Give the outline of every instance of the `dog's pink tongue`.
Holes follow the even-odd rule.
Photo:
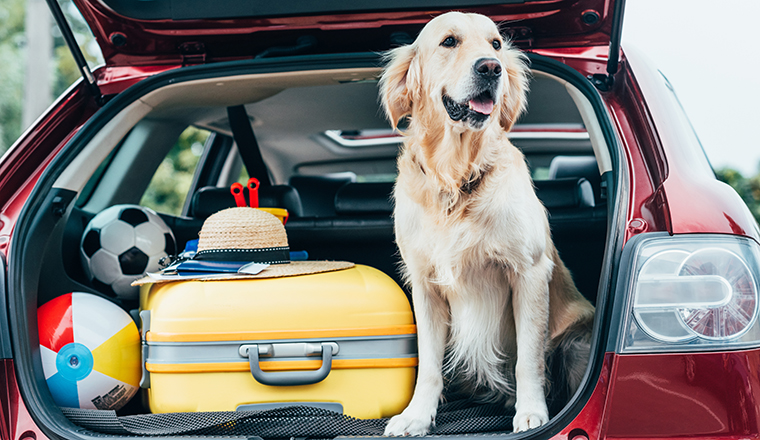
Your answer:
[[[493,101],[491,99],[487,99],[482,101],[480,100],[474,99],[469,101],[470,108],[474,111],[482,114],[489,115],[492,113],[494,105]]]

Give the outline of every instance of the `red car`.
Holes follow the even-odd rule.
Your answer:
[[[106,64],[91,73],[73,44],[84,78],[68,90],[15,144],[0,161],[0,227],[1,277],[0,354],[3,358],[0,437],[13,440],[86,439],[128,435],[306,437],[382,434],[383,420],[326,432],[316,429],[315,415],[283,420],[278,431],[267,430],[273,416],[249,417],[247,432],[217,422],[212,431],[191,413],[185,414],[189,429],[148,429],[169,426],[169,419],[153,419],[138,397],[96,427],[60,408],[47,388],[39,350],[37,306],[73,290],[105,296],[125,310],[137,309],[137,303],[90,279],[80,257],[80,242],[90,219],[113,204],[147,204],[158,187],[167,184],[182,195],[171,211],[159,212],[181,247],[197,235],[205,217],[222,206],[198,201],[203,188],[225,192],[245,168],[262,167],[279,193],[266,196],[291,212],[286,226],[291,248],[306,250],[312,258],[349,260],[373,266],[398,279],[388,192],[394,179],[399,140],[382,117],[376,96],[382,51],[410,42],[430,18],[451,9],[453,2],[312,2],[278,3],[184,0],[75,0],[102,50]],[[757,438],[760,434],[760,324],[757,319],[760,287],[760,229],[739,196],[716,178],[668,80],[636,53],[619,50],[624,0],[462,1],[455,8],[489,15],[530,59],[532,74],[528,111],[511,133],[512,142],[526,154],[539,196],[549,211],[553,237],[579,288],[597,308],[591,356],[581,389],[554,407],[550,423],[527,432],[512,435],[508,411],[476,414],[450,430],[440,416],[433,434],[567,439],[636,438]],[[174,147],[182,137],[194,139],[185,174],[161,171],[178,154]],[[55,0],[49,4],[65,32],[66,26]]]

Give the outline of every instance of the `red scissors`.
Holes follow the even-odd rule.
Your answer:
[[[232,184],[230,189],[236,203],[236,207],[244,207],[249,206],[256,209],[259,205],[258,191],[259,187],[259,180],[254,177],[250,177],[245,188],[248,188],[248,195],[249,203],[247,206],[244,194],[244,188],[242,184],[237,182]]]

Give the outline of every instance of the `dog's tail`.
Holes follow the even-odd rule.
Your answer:
[[[575,393],[584,377],[590,356],[590,349],[593,319],[588,318],[577,322],[569,327],[562,335],[552,342],[554,348],[547,359],[547,372],[552,381],[547,381],[547,402],[552,416],[561,410]]]

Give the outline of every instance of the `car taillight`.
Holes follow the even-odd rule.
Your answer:
[[[757,319],[760,287],[760,245],[748,238],[725,235],[698,235],[668,236],[658,235],[637,240],[632,261],[633,269],[627,290],[628,298],[624,322],[625,332],[618,348],[623,352],[704,350],[757,345],[760,341],[760,326]]]

